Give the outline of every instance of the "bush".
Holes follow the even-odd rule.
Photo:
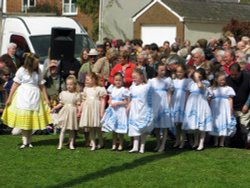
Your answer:
[[[34,12],[49,13],[56,13],[56,15],[59,15],[59,10],[57,6],[49,4],[47,1],[46,3],[42,4],[37,4],[36,7],[32,7],[27,10],[30,12]]]
[[[250,36],[250,22],[241,22],[235,19],[232,19],[230,23],[223,27],[223,33],[225,33],[229,31],[234,34],[234,36],[236,40],[236,41],[240,41],[242,36]]]

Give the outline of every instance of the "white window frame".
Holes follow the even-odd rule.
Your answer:
[[[34,0],[34,5],[29,5],[31,4],[30,1],[31,0],[27,0],[27,8],[26,6],[27,9],[31,7],[36,7],[36,0]],[[22,0],[22,11],[25,11],[24,1],[26,0]]]
[[[62,4],[62,14],[68,16],[73,16],[77,15],[78,11],[77,3],[72,3],[72,0],[69,0],[69,3],[65,3],[65,0],[61,0],[63,1]],[[75,12],[72,12],[72,9],[74,5],[75,7]],[[69,11],[65,12],[65,8],[67,5],[68,10]]]

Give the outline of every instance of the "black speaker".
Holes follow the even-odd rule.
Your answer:
[[[64,60],[71,60],[74,58],[75,44],[75,29],[70,28],[66,28],[54,27],[51,31],[51,52],[50,57],[51,59]]]

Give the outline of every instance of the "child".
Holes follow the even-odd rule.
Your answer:
[[[185,135],[183,131],[182,130],[182,123],[183,123],[185,107],[187,95],[187,86],[190,81],[191,80],[186,78],[187,69],[185,65],[183,64],[181,64],[177,66],[176,71],[176,79],[173,80],[174,87],[174,91],[172,99],[171,107],[172,113],[172,118],[174,123],[176,127],[176,141],[173,147],[175,148],[179,146],[179,147],[181,150],[184,146],[184,137]]]
[[[198,145],[197,151],[200,151],[204,149],[205,132],[207,131],[211,131],[212,129],[212,115],[210,107],[207,100],[207,87],[209,86],[209,82],[205,80],[206,76],[205,70],[201,68],[199,68],[194,72],[193,79],[189,84],[187,88],[190,94],[187,99],[185,110],[185,116],[183,122],[183,129],[186,130],[190,130],[195,131],[195,134],[193,148],[196,148]]]
[[[43,100],[45,99],[46,103],[49,105],[49,101],[44,84],[44,80],[42,78],[42,74],[39,68],[39,57],[35,54],[30,54],[30,53],[26,55],[25,61],[23,66],[18,69],[14,78],[14,82],[11,89],[9,96],[6,102],[6,107],[4,111],[2,116],[4,124],[5,124],[13,128],[18,128],[22,130],[23,145],[19,148],[32,147],[31,142],[32,130],[38,130],[45,129],[48,124],[50,123],[49,106],[46,107]]]
[[[10,77],[10,72],[8,67],[4,67],[2,70],[4,74],[3,73],[2,78],[5,82],[3,86],[5,91],[8,96],[10,92],[10,90],[11,88],[13,83],[13,79],[11,78]]]
[[[214,65],[211,61],[207,61],[203,63],[200,68],[203,68],[205,70],[207,77],[207,79],[210,83],[211,84],[213,83],[214,77]]]
[[[166,69],[164,64],[159,62],[157,70],[157,77],[150,80],[149,80],[148,84],[149,84],[152,90],[152,99],[153,119],[154,117],[153,124],[155,130],[157,142],[157,147],[156,145],[155,151],[162,152],[164,151],[167,137],[167,128],[170,128],[172,125],[171,114],[170,110],[171,98],[173,90],[173,83],[170,77],[166,78],[165,75],[165,71]],[[163,136],[162,143],[160,143],[160,134],[161,128],[163,132]]]
[[[106,132],[114,131],[113,132],[113,139],[112,150],[116,150],[117,148],[117,137],[119,140],[118,152],[123,150],[123,138],[124,134],[126,134],[128,129],[127,122],[126,105],[128,104],[129,92],[124,86],[123,88],[123,77],[121,73],[117,71],[114,76],[114,85],[110,85],[108,89],[108,93],[110,94],[109,102],[109,106],[106,110],[104,116],[102,120],[102,130]]]
[[[217,72],[216,75],[215,80],[213,86],[209,88],[209,90],[211,94],[211,102],[210,102],[213,118],[213,129],[211,133],[210,134],[215,136],[215,141],[214,146],[218,146],[219,137],[220,137],[220,141],[219,146],[224,147],[225,136],[232,136],[233,132],[234,134],[236,130],[236,122],[234,117],[233,119],[233,96],[235,96],[235,92],[234,91],[231,87],[227,86],[226,85],[226,79],[225,81],[226,76],[224,72]]]
[[[77,92],[77,81],[75,77],[75,76],[71,75],[67,77],[66,82],[66,91],[62,91],[59,95],[60,103],[52,109],[52,112],[56,110],[60,109],[58,116],[58,123],[61,129],[58,148],[56,149],[62,149],[65,131],[69,129],[69,148],[73,150],[75,149],[74,145],[75,137],[75,131],[78,130],[77,114],[79,116],[80,97],[80,93]]]
[[[105,98],[107,94],[105,88],[103,87],[98,86],[99,84],[99,79],[98,77],[95,73],[91,72],[86,75],[85,83],[85,87],[82,93],[82,101],[83,99],[81,106],[81,116],[79,124],[80,129],[81,128],[89,128],[90,139],[91,151],[93,151],[97,149],[98,148],[102,148],[103,146],[102,134],[101,129],[100,120],[103,116],[105,107]],[[97,133],[99,138],[99,143],[97,147],[96,146],[95,138]]]
[[[6,96],[6,91],[4,89],[5,79],[2,77],[6,77],[4,76],[5,72],[4,71],[0,69],[0,118],[1,116],[5,105],[7,94]],[[0,122],[1,124],[1,119]]]
[[[133,84],[130,88],[130,90],[132,97],[131,101],[128,106],[127,111],[129,111],[129,129],[128,134],[130,137],[134,137],[133,144],[133,148],[128,152],[132,153],[137,152],[144,153],[145,145],[146,134],[151,133],[151,132],[153,128],[153,122],[152,105],[150,95],[150,85],[146,84],[144,79],[144,75],[141,69],[137,68],[135,68],[132,75],[133,80]],[[140,143],[140,151],[139,148],[139,141]]]

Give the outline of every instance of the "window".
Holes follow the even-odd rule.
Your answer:
[[[76,0],[63,0],[63,15],[76,15],[77,13],[77,5]]]
[[[24,11],[29,8],[31,7],[35,7],[36,5],[36,0],[22,0],[22,11]]]

